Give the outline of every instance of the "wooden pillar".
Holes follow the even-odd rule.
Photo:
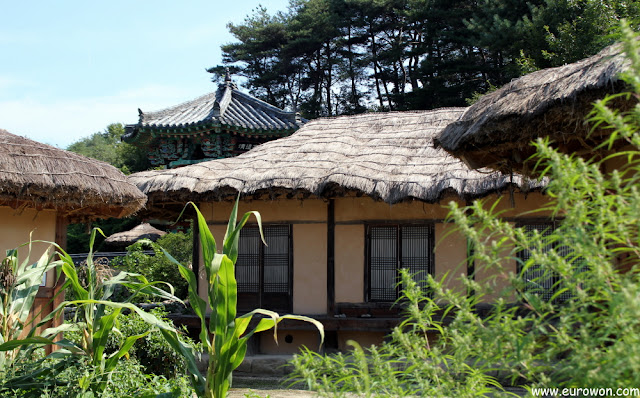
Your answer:
[[[58,214],[56,218],[55,241],[63,250],[66,250],[67,244],[67,229],[69,222],[66,216]],[[65,281],[64,274],[61,273],[60,277],[56,280],[52,290],[52,296],[50,300],[50,313],[54,310],[64,301],[65,297],[64,291],[62,287]],[[63,313],[58,314],[60,315],[52,319],[50,327],[55,327],[60,326],[63,322]],[[45,351],[47,355],[53,351],[55,347],[50,345],[45,347]],[[56,336],[55,341],[63,336]]]
[[[475,281],[476,280],[475,271],[476,273],[475,261],[473,257],[475,254],[475,248],[472,241],[468,238],[466,238],[467,250],[466,256],[467,258],[467,277]],[[467,293],[470,298],[475,295],[474,289],[469,289]],[[466,200],[466,206],[469,207],[473,204],[472,201]],[[472,211],[467,209],[466,213],[468,216],[472,216]]]
[[[327,210],[327,311],[330,316],[334,315],[335,311],[335,206],[334,199],[329,199]]]
[[[196,215],[192,220],[192,270],[195,274],[197,286],[196,293],[199,294],[200,292],[200,279],[199,275],[200,271],[200,250],[199,227],[199,223]]]

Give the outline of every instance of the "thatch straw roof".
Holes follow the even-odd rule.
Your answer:
[[[239,192],[243,195],[285,194],[289,196],[312,194],[321,197],[334,197],[348,193],[363,194],[391,203],[413,198],[434,203],[448,192],[464,197],[473,197],[504,189],[512,182],[523,189],[529,189],[529,183],[518,176],[508,177],[495,172],[471,171],[460,161],[440,149],[433,148],[432,139],[441,129],[462,114],[464,108],[451,108],[431,111],[384,113],[374,113],[318,119],[309,122],[291,136],[263,144],[237,157],[210,161],[175,169],[140,172],[129,177],[148,196],[151,205],[185,202],[191,200],[198,202],[231,199]]]
[[[122,247],[130,245],[141,239],[149,239],[154,241],[167,233],[152,226],[148,223],[143,223],[127,231],[121,232],[113,234],[106,238],[104,242],[108,245]]]
[[[584,140],[591,128],[584,123],[585,116],[592,110],[592,103],[608,93],[619,92],[624,86],[618,79],[618,74],[627,67],[619,44],[606,48],[595,56],[567,65],[537,71],[517,79],[499,89],[482,97],[463,114],[461,118],[444,129],[436,139],[436,143],[460,158],[473,168],[488,166],[505,170],[515,165],[519,165],[534,152],[529,143],[537,137],[550,136],[560,146],[568,144],[567,151],[591,151],[591,145]]]
[[[39,209],[53,209],[73,219],[87,219],[99,217],[124,217],[136,212],[145,204],[146,198],[119,170],[108,164],[12,134],[0,128],[0,205],[16,208],[27,207]]]

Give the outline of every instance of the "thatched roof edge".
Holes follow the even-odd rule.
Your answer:
[[[0,128],[0,205],[16,208],[28,207],[39,209],[53,209],[72,218],[124,217],[134,213],[145,205],[146,197],[123,173],[109,164],[12,134]]]
[[[166,235],[167,233],[152,226],[148,223],[142,223],[127,231],[115,233],[105,239],[105,243],[114,245],[115,244],[130,244],[142,239],[150,239],[154,241],[160,237]]]
[[[524,179],[518,175],[508,176],[486,170],[473,171],[444,151],[432,147],[433,136],[463,112],[465,108],[447,108],[429,111],[374,113],[360,115],[318,119],[311,121],[291,136],[263,144],[238,157],[210,161],[175,169],[141,172],[129,177],[149,198],[151,205],[173,202],[229,200],[239,193],[243,196],[313,195],[324,198],[353,194],[366,195],[391,204],[412,199],[435,203],[444,196],[453,193],[461,197],[470,198],[504,190],[511,186],[524,191],[541,188],[544,184]]]
[[[619,79],[619,74],[626,69],[628,64],[625,60],[620,45],[616,44],[606,48],[596,55],[571,64],[537,71],[516,79],[497,90],[482,97],[457,120],[441,131],[435,139],[435,144],[442,147],[456,156],[471,157],[470,152],[501,152],[517,147],[528,146],[530,141],[539,136],[550,136],[554,139],[563,142],[575,136],[584,137],[589,131],[589,127],[584,124],[584,118],[591,110],[593,101],[609,93],[619,92],[624,86]]]

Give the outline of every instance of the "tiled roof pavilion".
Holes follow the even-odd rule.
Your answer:
[[[123,140],[137,146],[147,148],[152,166],[165,165],[171,168],[203,161],[234,156],[244,152],[261,143],[292,134],[305,122],[293,112],[287,112],[240,91],[228,75],[216,92],[205,95],[188,102],[159,111],[145,113],[139,110],[139,120],[137,124],[127,125]]]

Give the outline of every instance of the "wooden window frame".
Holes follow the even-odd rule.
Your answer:
[[[525,220],[520,220],[516,223],[516,227],[524,228],[528,226],[539,225],[546,225],[551,228],[550,232],[553,233],[558,227],[558,220],[546,219],[529,219]],[[538,294],[543,300],[548,301],[555,295],[560,287],[558,284],[560,277],[556,275],[552,272],[549,276],[551,279],[551,286]],[[518,275],[521,275],[523,266],[527,259],[525,258],[526,250],[520,250],[517,254],[518,261],[517,262],[517,269]],[[571,297],[569,293],[564,292],[553,301],[557,303],[562,303]],[[525,286],[524,292],[531,290],[535,290],[535,288],[528,288]],[[558,248],[557,243],[552,243],[552,248]]]
[[[238,288],[238,312],[248,312],[256,308],[261,308],[271,310],[278,312],[291,312],[293,308],[293,228],[291,224],[279,223],[262,224],[265,239],[268,243],[269,239],[269,232],[274,227],[286,227],[287,229],[287,282],[286,304],[274,307],[274,304],[269,302],[266,296],[269,292],[265,291],[265,245],[260,241],[258,245],[258,253],[256,253],[258,260],[258,287],[257,292],[244,292]],[[241,304],[242,295],[248,296],[252,294],[257,295],[257,302],[245,308]],[[243,267],[241,254],[239,252],[238,261],[236,264],[236,279],[238,279],[238,272],[239,268]],[[248,224],[242,229],[245,231],[253,228],[258,229],[257,224]],[[242,281],[238,281],[239,288]],[[241,230],[240,240],[243,236]],[[239,243],[239,251],[241,246]]]
[[[395,269],[396,275],[396,283],[398,282],[399,270],[406,267],[404,265],[402,249],[403,236],[402,232],[403,228],[412,227],[420,227],[427,228],[427,234],[426,241],[428,256],[427,272],[431,275],[435,274],[435,222],[423,222],[419,223],[377,223],[365,224],[365,290],[364,295],[366,303],[391,303],[400,298],[401,286],[395,286],[395,298],[391,300],[377,298],[372,296],[372,248],[372,240],[371,233],[374,228],[395,228],[396,232],[395,242],[396,254],[396,265]]]

